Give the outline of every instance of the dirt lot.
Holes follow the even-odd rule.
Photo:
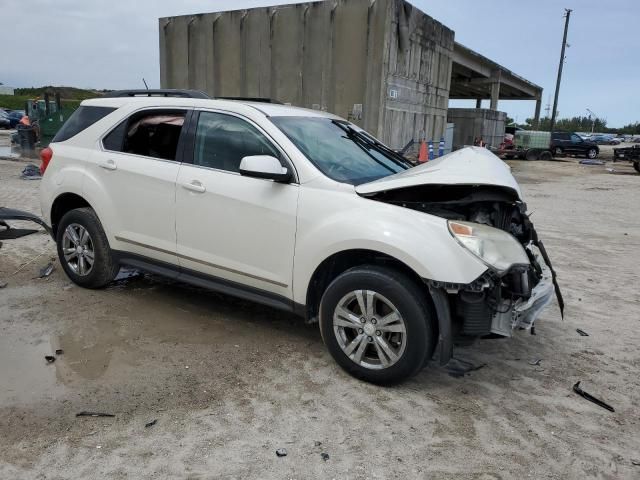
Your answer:
[[[54,242],[43,233],[5,242],[0,251],[0,281],[9,282],[0,294],[0,478],[186,478],[493,479],[640,478],[640,420],[640,340],[638,270],[640,263],[640,178],[629,165],[615,166],[618,174],[609,173],[606,166],[583,167],[573,160],[562,162],[511,162],[557,270],[567,303],[564,322],[554,304],[543,313],[535,336],[520,332],[511,340],[486,340],[456,352],[456,357],[485,367],[458,379],[434,365],[412,380],[395,388],[380,388],[356,381],[341,371],[325,351],[317,328],[281,312],[146,276],[123,279],[104,291],[89,291],[72,286],[57,264],[50,278],[37,279],[37,270],[54,258]],[[0,161],[0,204],[38,212],[38,182],[18,179],[24,163]],[[613,414],[573,394],[571,386],[580,379],[583,388],[616,407]],[[84,410],[114,413],[114,418],[77,418],[75,414]],[[58,348],[65,350],[52,365],[43,358]],[[285,447],[289,455],[278,459],[274,450]],[[589,332],[588,338],[577,335],[576,327]],[[529,364],[532,359],[543,359],[538,367]]]

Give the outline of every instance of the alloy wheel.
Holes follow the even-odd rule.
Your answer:
[[[62,240],[62,251],[66,262],[70,269],[78,275],[83,276],[89,275],[93,268],[95,255],[93,242],[89,233],[85,227],[76,223],[72,223],[66,227]]]
[[[333,330],[339,346],[346,355],[355,363],[362,367],[370,369],[385,369],[396,363],[402,356],[405,350],[407,342],[406,324],[397,308],[386,297],[372,290],[356,290],[347,294],[338,303],[333,314]]]

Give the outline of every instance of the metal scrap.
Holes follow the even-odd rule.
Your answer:
[[[615,412],[614,408],[608,404],[601,400],[594,397],[580,388],[580,381],[573,385],[573,391],[584,398],[612,412]]]
[[[83,411],[76,414],[76,417],[115,417],[115,415],[113,414],[99,412]]]
[[[153,420],[145,424],[145,428],[149,428],[153,426],[157,423],[158,420],[156,419]]]
[[[576,332],[581,336],[589,336],[589,334],[581,329],[577,328],[579,329],[576,329]]]
[[[53,263],[50,263],[40,269],[39,272],[39,277],[37,278],[43,278],[47,277],[53,272],[54,268],[54,267]]]

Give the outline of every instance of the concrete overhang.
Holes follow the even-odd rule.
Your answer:
[[[492,89],[496,83],[499,84],[499,100],[537,100],[541,99],[543,88],[527,80],[495,62],[455,41],[452,59],[452,70],[451,85],[449,99],[492,99]]]

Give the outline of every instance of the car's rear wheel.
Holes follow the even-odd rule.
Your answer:
[[[118,265],[114,263],[106,235],[96,214],[91,208],[81,208],[69,211],[62,218],[58,225],[56,238],[58,255],[60,263],[68,277],[75,283],[86,288],[100,288],[110,283],[118,272]]]
[[[591,159],[595,159],[597,157],[598,153],[598,151],[594,148],[590,148],[587,152],[586,154],[587,158]]]
[[[363,380],[379,384],[390,384],[399,382],[417,373],[432,355],[435,345],[435,335],[432,316],[427,301],[425,292],[409,277],[392,269],[374,266],[364,266],[351,269],[338,276],[329,286],[322,297],[320,309],[320,326],[323,339],[329,351],[338,364],[350,374]]]

